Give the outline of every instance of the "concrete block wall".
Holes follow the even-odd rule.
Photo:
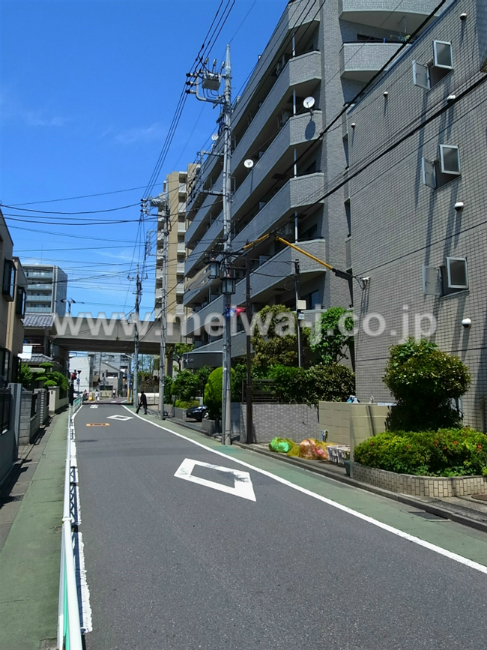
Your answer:
[[[318,434],[318,408],[304,404],[281,404],[253,403],[253,416],[254,438],[257,443],[269,442],[275,437],[289,438],[297,442],[309,437],[316,438]],[[246,430],[246,404],[240,404],[241,416],[241,437],[245,442]]]
[[[390,411],[390,407],[380,406],[376,404],[357,404],[333,402],[319,402],[319,431],[328,430],[328,441],[340,444],[350,445],[352,449],[363,441],[386,430],[386,419]]]
[[[23,391],[22,396],[20,418],[20,427],[19,444],[28,444],[32,443],[39,430],[41,422],[40,415],[39,405],[37,405],[37,409],[35,415],[31,417],[31,413],[33,393],[29,391]]]

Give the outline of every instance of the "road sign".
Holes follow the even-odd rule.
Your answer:
[[[255,495],[249,472],[241,471],[189,459],[185,459],[176,472],[174,477],[176,477],[208,487],[253,501],[256,501]],[[198,477],[192,475],[192,471],[196,465],[217,471],[226,473],[234,478],[234,487],[229,487],[222,484]]]

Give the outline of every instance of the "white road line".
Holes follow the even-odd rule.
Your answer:
[[[84,546],[82,538],[82,533],[73,533],[73,539],[76,568],[76,578],[78,589],[80,596],[79,601],[80,613],[82,621],[82,631],[84,634],[92,631],[92,611],[90,601],[90,593],[87,581],[84,554]],[[75,428],[74,430],[74,437],[71,447],[71,464],[75,463],[76,481],[75,492],[78,520],[75,524],[79,526],[81,522],[79,479],[77,464],[77,456],[75,438]],[[73,424],[76,416],[80,409],[72,417]]]
[[[421,546],[480,572],[487,574],[487,567],[476,562],[404,532],[389,525],[376,520],[371,517],[355,511],[348,507],[324,497],[273,474],[265,470],[259,469],[248,463],[236,459],[225,454],[184,436],[150,420],[146,420],[139,415],[135,414],[138,418],[202,448],[210,452],[218,455],[238,464],[242,465],[285,485],[323,502],[333,507],[371,524],[406,540]],[[127,406],[123,407],[130,411]]]
[[[252,501],[256,501],[252,483],[249,473],[198,461],[189,459],[185,459],[174,475],[176,477],[208,487],[236,496],[238,496]],[[226,473],[230,475],[234,480],[234,488],[205,479],[191,475],[195,465]]]

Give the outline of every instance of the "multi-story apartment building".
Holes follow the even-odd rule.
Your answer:
[[[67,285],[68,277],[64,271],[57,266],[37,264],[35,265],[26,265],[24,268],[27,279],[27,290],[26,313],[54,313],[60,316],[64,316],[66,309]]]
[[[22,266],[18,258],[13,256],[13,243],[8,229],[0,210],[0,267],[3,273],[2,290],[2,297],[0,301],[0,388],[10,381],[17,381],[19,362],[18,355],[22,353],[24,336],[24,329],[22,320],[24,316],[26,280]]]
[[[485,0],[456,0],[421,37],[410,47],[370,93],[349,112],[350,131],[350,169],[354,176],[349,185],[352,237],[353,270],[358,276],[368,278],[357,291],[356,312],[360,317],[356,339],[356,367],[358,398],[367,401],[371,395],[377,400],[390,402],[390,396],[381,380],[391,344],[395,344],[408,335],[431,334],[430,338],[444,351],[457,355],[466,363],[472,376],[472,387],[463,399],[464,423],[485,429],[485,400],[487,396],[487,295],[486,274],[487,226],[485,210],[487,199],[486,131],[487,127],[487,16]]]
[[[169,219],[170,223],[169,232],[167,282],[167,311],[182,319],[185,312],[183,301],[184,289],[184,278],[186,254],[185,240],[186,226],[186,207],[188,188],[188,180],[194,172],[194,165],[189,165],[186,172],[173,172],[166,177],[163,194],[169,196]],[[165,222],[165,208],[160,208],[158,215],[155,302],[155,317],[160,318],[162,299],[162,291],[164,270],[163,265],[164,234]]]
[[[231,166],[232,184],[232,250],[237,253],[247,243],[277,229],[290,241],[336,268],[345,271],[352,270],[349,186],[323,200],[323,195],[338,180],[347,178],[349,146],[346,114],[338,118],[331,128],[326,128],[395,54],[411,33],[426,20],[437,4],[436,0],[404,0],[400,3],[374,0],[342,0],[338,2],[321,2],[317,0],[296,0],[288,4],[245,89],[234,101],[231,130],[232,146]],[[193,308],[202,323],[209,313],[223,313],[220,280],[207,280],[207,257],[221,245],[223,230],[222,199],[218,194],[222,189],[222,136],[215,141],[213,151],[203,161],[187,204],[187,246],[185,306]],[[252,307],[255,312],[265,305],[279,303],[295,308],[294,262],[300,261],[300,300],[305,300],[308,308],[338,306],[347,307],[353,303],[352,284],[328,271],[318,263],[269,237],[252,250]],[[187,334],[193,334],[200,351],[220,351],[223,343],[203,332],[196,334],[197,320],[190,317],[186,323]],[[245,353],[245,333],[241,332],[232,337],[232,356],[239,356]],[[244,303],[245,279],[240,279],[232,303]],[[236,255],[237,279],[243,278],[243,259]],[[309,96],[315,101],[304,102]]]

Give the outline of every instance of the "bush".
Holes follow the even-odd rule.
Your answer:
[[[172,395],[180,400],[187,401],[194,399],[198,393],[199,381],[197,376],[189,370],[181,370],[177,375],[172,385]]]
[[[175,403],[175,407],[177,408],[188,409],[192,407],[200,405],[198,400],[187,400],[189,401],[181,400],[176,400]]]
[[[438,476],[446,477],[453,476],[480,475],[487,472],[487,440],[484,434],[468,428],[456,428],[452,429],[441,429],[437,431],[419,432],[389,431],[380,434],[363,442],[354,449],[354,457],[357,462],[367,466],[404,474]]]
[[[307,372],[308,376],[309,396],[309,403],[317,404],[319,401],[346,402],[350,395],[355,394],[355,375],[348,367],[338,364],[331,364],[329,365],[320,365],[312,366]]]
[[[209,417],[212,419],[217,419],[221,418],[222,412],[222,391],[223,369],[222,367],[214,369],[209,376],[208,381],[205,387],[204,396],[204,404],[209,408]],[[235,372],[232,368],[231,373],[231,387],[234,388],[235,384]]]
[[[320,400],[327,401],[345,402],[355,390],[355,380],[354,375],[349,368],[339,364],[321,365],[313,366],[307,370],[302,368],[277,365],[271,368],[268,377],[273,380],[272,391],[278,398],[281,403],[304,403],[316,406]]]
[[[451,401],[460,398],[468,389],[471,381],[468,369],[461,360],[438,349],[436,345],[424,339],[418,342],[411,338],[407,342],[391,347],[389,360],[386,366],[383,381],[397,400],[397,407],[392,411],[388,424],[389,430],[424,430],[455,427],[460,425],[460,414],[452,406]]]
[[[273,393],[277,396],[280,402],[285,403],[307,403],[309,390],[308,383],[308,373],[304,368],[276,365],[271,368],[268,376],[273,382],[271,389]]]

